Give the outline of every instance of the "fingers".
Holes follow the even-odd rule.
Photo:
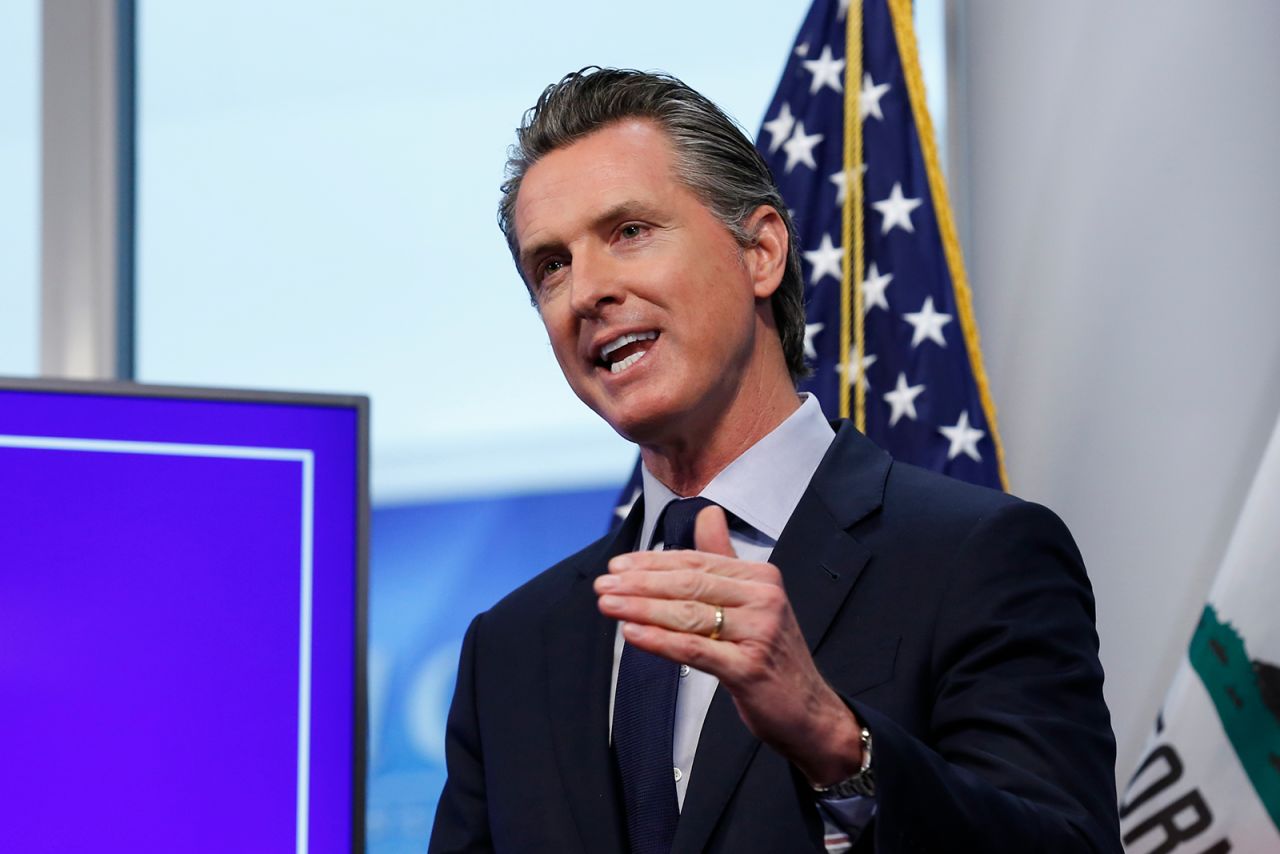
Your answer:
[[[695,547],[698,551],[715,554],[731,558],[736,557],[730,541],[727,518],[723,509],[716,504],[700,510],[695,521]]]
[[[685,550],[635,552],[619,555],[610,560],[608,569],[611,575],[623,575],[637,570],[654,571],[695,570],[723,577],[757,581],[781,585],[781,576],[776,567],[766,563],[753,563],[703,551]]]
[[[616,557],[610,563],[609,572],[596,578],[594,584],[602,614],[622,622],[707,637],[715,630],[717,606],[726,610],[718,640],[733,640],[750,631],[750,623],[787,602],[779,571],[768,563],[751,563],[707,552],[686,550],[666,552],[639,552]],[[721,520],[710,514],[706,524],[704,545],[714,546]]]
[[[665,572],[647,572],[639,571],[601,575],[594,581],[596,593],[673,600],[689,600],[725,606],[737,606],[749,604],[758,598],[760,582],[750,579],[735,578],[693,569],[678,569]]]
[[[733,643],[725,643],[723,637],[717,642],[701,634],[681,632],[657,626],[632,623],[625,623],[622,629],[626,641],[643,650],[690,666],[721,678],[721,674],[732,673],[735,668],[741,667],[742,654]]]
[[[717,610],[724,614],[720,627],[719,640],[733,640],[736,623],[740,621],[735,615],[745,615],[747,611],[695,601],[658,599],[605,595],[600,598],[599,606],[602,613],[625,624],[651,626],[707,638],[715,632]]]
[[[737,605],[682,599],[668,599],[626,595],[604,594],[597,600],[601,614],[626,624],[657,627],[671,631],[700,636],[713,641],[738,642],[746,640],[768,644],[777,636],[778,627],[794,623],[785,594],[776,588],[762,587],[762,595]],[[717,611],[721,616],[717,622]]]

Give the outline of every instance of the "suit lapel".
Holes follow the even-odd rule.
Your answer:
[[[555,753],[567,799],[587,852],[625,850],[620,794],[616,783],[608,741],[608,710],[613,648],[616,624],[599,613],[591,581],[604,570],[610,558],[633,548],[643,516],[643,500],[639,500],[615,536],[590,558],[583,559],[578,576],[564,597],[549,610],[543,633],[548,673],[548,706]]]
[[[841,422],[838,433],[776,544],[770,562],[779,567],[796,617],[811,652],[816,654],[835,615],[839,612],[872,554],[846,531],[880,506],[890,458],[846,422]],[[702,852],[741,778],[761,744],[744,726],[727,691],[722,687],[716,690],[701,732],[691,778],[673,845],[673,852]]]
[[[781,569],[789,598],[811,653],[816,653],[834,617],[839,612],[872,554],[847,531],[881,506],[890,457],[855,430],[849,422],[845,421],[778,541],[770,561]]]

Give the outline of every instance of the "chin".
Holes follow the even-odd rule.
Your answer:
[[[651,440],[658,431],[658,423],[654,418],[632,413],[610,413],[597,410],[597,414],[624,439],[635,444],[643,444]]]
[[[665,399],[660,402],[648,402],[642,406],[639,401],[633,401],[627,406],[593,408],[621,437],[638,445],[651,445],[660,444],[676,430],[676,426],[684,421],[685,411],[670,400]]]

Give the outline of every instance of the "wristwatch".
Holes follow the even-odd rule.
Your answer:
[[[861,728],[860,737],[862,752],[862,762],[859,771],[849,777],[830,786],[810,785],[819,800],[832,800],[849,798],[854,796],[873,797],[876,792],[874,773],[872,767],[872,736],[865,726]]]

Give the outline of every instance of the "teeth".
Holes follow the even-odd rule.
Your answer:
[[[617,374],[627,369],[645,356],[647,351],[639,351],[618,362],[610,364],[610,369],[612,373]]]
[[[657,337],[657,333],[653,331],[648,332],[632,333],[625,334],[610,342],[601,349],[601,358],[605,358],[612,352],[632,342],[644,340],[652,340]]]

